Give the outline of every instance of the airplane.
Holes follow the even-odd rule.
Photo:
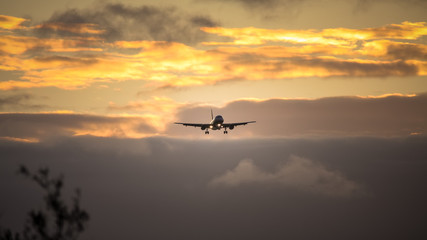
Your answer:
[[[212,118],[211,122],[206,124],[192,123],[187,123],[175,122],[175,124],[180,124],[184,126],[188,126],[199,127],[202,129],[200,130],[205,130],[205,134],[209,134],[209,129],[214,130],[219,130],[224,127],[224,134],[228,134],[227,128],[231,130],[233,130],[235,126],[244,125],[248,124],[249,123],[255,123],[256,121],[241,122],[235,123],[224,123],[224,119],[221,115],[217,115],[214,119],[213,117],[213,113],[211,108],[211,118]]]

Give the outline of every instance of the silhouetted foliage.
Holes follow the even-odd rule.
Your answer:
[[[45,210],[31,210],[28,214],[28,218],[24,224],[24,228],[21,233],[14,233],[9,229],[4,229],[0,227],[0,240],[60,240],[77,239],[80,233],[84,231],[86,222],[89,220],[89,214],[84,210],[80,208],[80,191],[76,188],[75,195],[72,199],[72,207],[68,206],[61,196],[61,190],[63,186],[63,176],[55,177],[50,177],[48,168],[40,168],[37,173],[32,173],[24,166],[20,166],[18,173],[28,178],[33,180],[44,190],[45,194],[43,198],[46,206]]]

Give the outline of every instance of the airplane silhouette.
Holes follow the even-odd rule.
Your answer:
[[[205,130],[205,134],[209,134],[209,129],[214,130],[219,130],[224,127],[224,134],[228,134],[227,128],[231,130],[232,130],[237,126],[241,125],[245,125],[249,123],[255,123],[256,121],[241,122],[235,123],[224,123],[224,119],[221,115],[217,115],[214,119],[212,110],[211,108],[211,116],[212,120],[208,123],[204,124],[196,123],[187,123],[175,122],[175,124],[180,124],[184,126],[188,126],[199,127],[202,129],[200,130]]]

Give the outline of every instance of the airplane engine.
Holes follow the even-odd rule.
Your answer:
[[[207,128],[203,126],[202,125],[201,130],[205,130]]]
[[[234,125],[230,125],[229,128],[231,130],[235,129],[234,128]]]

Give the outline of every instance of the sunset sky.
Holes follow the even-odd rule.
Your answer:
[[[356,210],[348,212],[355,217],[335,236],[312,221],[305,226],[328,239],[341,238],[356,225],[362,224],[364,217],[356,212],[366,210],[373,215],[379,214],[377,221],[386,221],[389,217],[386,212],[410,201],[403,197],[373,213],[373,208],[383,200],[404,193],[385,190],[374,192],[388,184],[366,168],[386,171],[378,174],[386,179],[407,178],[398,189],[424,200],[425,194],[417,195],[423,169],[427,171],[427,41],[427,2],[423,0],[211,0],[124,0],[120,1],[56,0],[16,0],[0,2],[0,153],[10,159],[2,163],[2,180],[12,182],[14,167],[23,162],[31,166],[53,165],[58,172],[64,172],[72,184],[111,196],[132,196],[135,190],[122,191],[120,186],[126,182],[148,181],[160,182],[160,193],[153,190],[158,184],[144,184],[134,197],[142,202],[155,204],[157,197],[147,200],[142,196],[172,196],[190,215],[189,225],[194,224],[199,217],[213,212],[197,209],[182,202],[188,198],[199,207],[209,206],[219,212],[211,221],[218,221],[222,213],[243,224],[239,227],[255,226],[258,221],[244,222],[248,218],[265,219],[273,213],[267,232],[233,232],[229,235],[212,234],[212,239],[232,239],[268,236],[272,239],[288,236],[294,239],[313,239],[313,235],[298,235],[299,230],[284,236],[276,227],[282,221],[280,216],[295,205],[280,206],[279,202],[290,192],[297,209],[305,209],[304,200],[316,196],[307,203],[314,213],[300,215],[292,213],[302,225],[303,216],[319,216],[322,212],[315,205],[328,204],[324,197]],[[200,129],[175,125],[175,121],[205,123],[210,121],[210,108],[217,114],[223,115],[225,122],[258,121],[254,124],[235,128],[226,136],[220,130],[206,136]],[[99,175],[99,182],[109,182],[108,169],[114,165],[132,176],[108,190],[101,190],[95,182],[80,180]],[[246,217],[238,210],[227,212],[232,203],[257,194],[264,193],[279,210],[273,212],[259,197],[243,206],[243,210],[262,205],[264,210],[248,212]],[[141,235],[135,222],[140,220],[155,228],[165,223],[148,220],[156,214],[148,211],[147,219],[134,214],[130,225],[117,225],[129,232],[129,237],[155,236],[156,232]],[[385,224],[374,230],[376,237],[398,237],[407,231],[418,232],[417,224],[406,225],[402,222],[402,231],[387,230],[389,225]],[[88,238],[115,236],[101,230],[103,225],[94,218]],[[395,216],[421,218],[427,211],[414,203],[414,211],[400,212]],[[88,201],[95,215],[105,216],[94,195],[89,194]],[[326,205],[333,216],[329,224],[335,224],[342,217],[338,206]],[[165,207],[175,213],[161,211],[160,216],[182,215],[174,201]],[[172,186],[189,192],[173,194],[166,182],[173,182]],[[71,156],[91,161],[85,167],[74,161]],[[216,232],[205,224],[199,232]],[[0,224],[9,216],[0,209]],[[222,149],[226,149],[217,163],[215,156]],[[197,172],[183,178],[189,167]],[[12,200],[1,205],[18,208]],[[135,171],[133,165],[144,166],[141,172]],[[234,195],[230,190],[244,186]],[[361,230],[367,234],[373,229],[366,227]],[[53,157],[64,158],[63,163],[55,161]],[[400,173],[400,163],[408,171]],[[0,184],[1,189],[17,189]],[[152,177],[149,168],[160,175]],[[229,226],[224,223],[221,229],[226,232]],[[259,186],[271,186],[266,190],[259,190]],[[343,157],[349,151],[356,155]],[[195,194],[202,189],[203,197]],[[411,161],[409,167],[401,161]],[[197,160],[204,159],[205,167]],[[189,183],[199,181],[194,187]],[[213,198],[221,205],[215,206]]]
[[[119,2],[51,1],[41,4],[30,1],[1,2],[0,63],[0,110],[6,114],[16,113],[51,114],[62,119],[64,113],[77,117],[86,116],[114,122],[113,126],[103,126],[102,131],[88,123],[81,123],[78,127],[64,126],[73,135],[86,134],[98,136],[138,137],[153,135],[170,135],[166,130],[174,120],[191,120],[193,116],[177,117],[180,110],[202,106],[222,108],[233,102],[246,101],[250,104],[265,104],[273,98],[286,104],[297,99],[302,101],[333,97],[357,97],[364,101],[377,101],[394,95],[403,101],[418,97],[427,91],[427,49],[426,42],[427,28],[424,1],[293,1],[279,0],[257,1],[253,0],[213,1],[192,0],[182,1],[178,5],[171,1],[123,1]],[[136,117],[151,130],[147,132],[141,129],[136,130],[133,121]],[[37,138],[36,136],[15,136],[2,132],[2,137]],[[271,109],[272,113],[294,114],[278,109]],[[209,121],[209,111],[202,117],[197,121]],[[249,120],[257,118],[259,114],[254,110]],[[278,118],[274,114],[267,113],[270,121]],[[116,121],[123,123],[117,127]]]

